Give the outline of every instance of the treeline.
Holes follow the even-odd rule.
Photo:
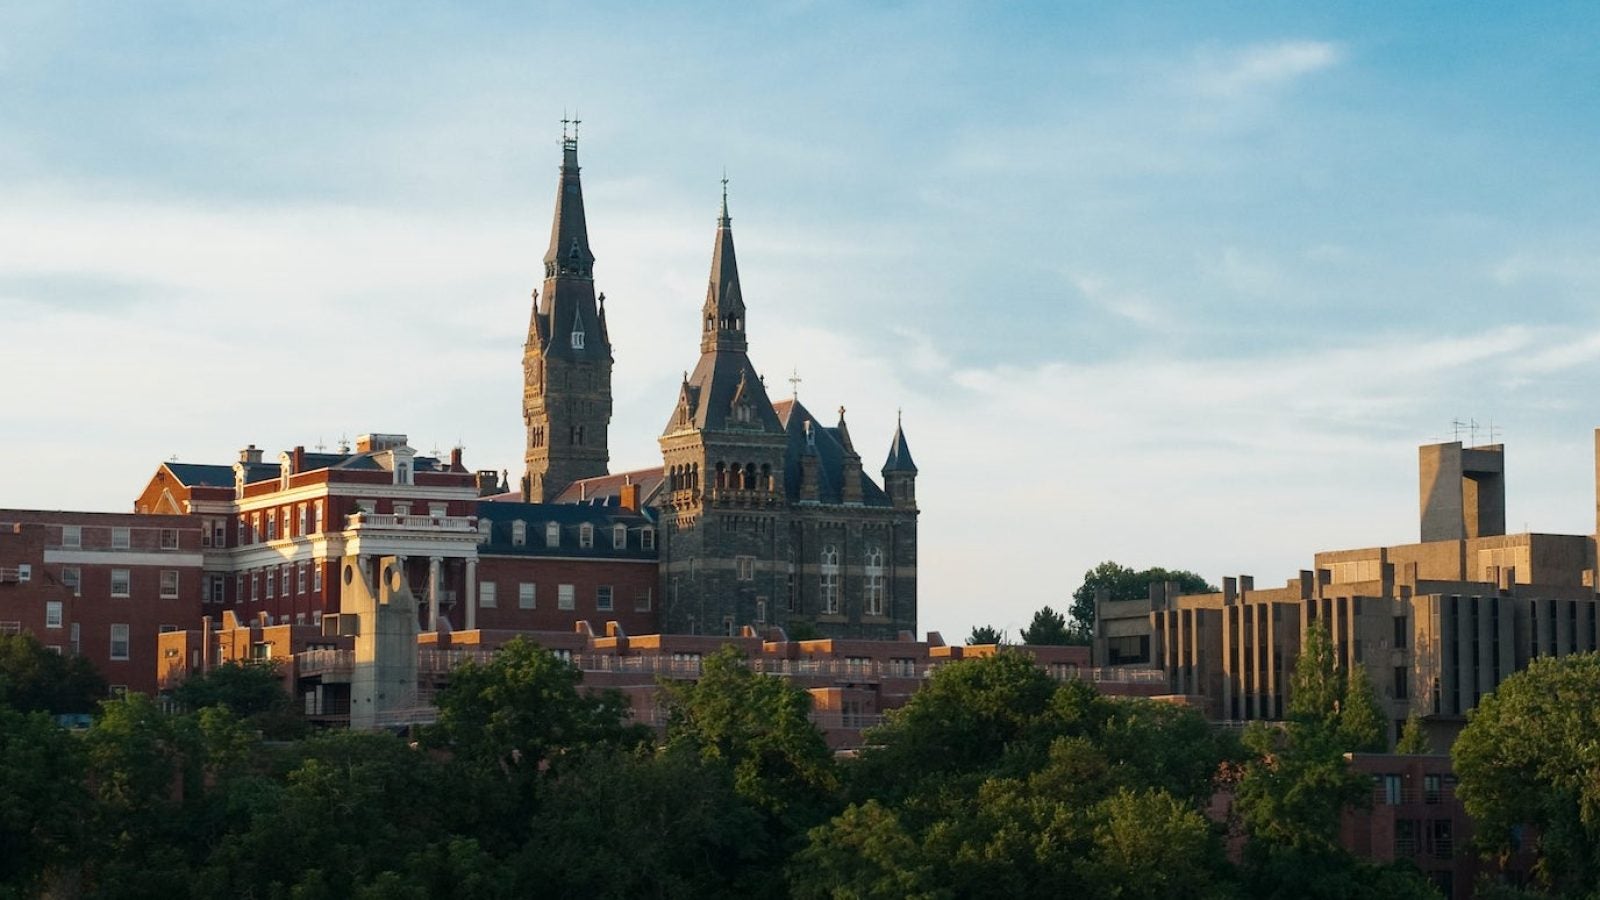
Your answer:
[[[578,670],[531,643],[512,642],[489,663],[462,668],[438,698],[439,721],[410,735],[335,732],[306,735],[267,670],[226,666],[188,682],[178,696],[185,711],[168,713],[140,695],[103,704],[87,732],[65,732],[43,712],[0,708],[0,897],[491,898],[531,897],[772,897],[1401,898],[1438,896],[1415,870],[1356,861],[1336,841],[1340,808],[1371,796],[1371,781],[1344,766],[1343,752],[1381,746],[1381,720],[1363,707],[1363,682],[1334,670],[1329,653],[1312,652],[1298,673],[1292,722],[1236,735],[1209,727],[1194,711],[1169,704],[1103,697],[1081,682],[1056,683],[1018,652],[946,665],[870,738],[858,759],[837,760],[809,719],[809,696],[782,679],[751,673],[731,647],[707,659],[699,681],[665,685],[666,734],[631,725],[620,694],[583,692]],[[1235,799],[1227,816],[1212,813],[1219,790]],[[1230,862],[1225,847],[1245,838],[1243,860]]]

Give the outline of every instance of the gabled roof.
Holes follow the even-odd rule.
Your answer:
[[[819,502],[837,504],[843,502],[844,459],[852,453],[847,450],[838,427],[822,427],[798,400],[788,400],[775,404],[775,413],[783,422],[788,439],[785,455],[785,487],[790,502],[798,501],[801,493],[802,457],[811,452],[818,457]],[[890,499],[874,480],[863,471],[860,475],[862,503],[867,506],[892,506]],[[811,440],[806,437],[806,421],[811,422]]]
[[[162,464],[182,486],[191,488],[205,487],[234,488],[234,471],[232,466],[170,462]]]

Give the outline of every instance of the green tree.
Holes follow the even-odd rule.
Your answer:
[[[0,898],[7,900],[47,895],[46,886],[81,854],[82,824],[89,811],[89,797],[84,786],[84,764],[81,742],[55,725],[44,713],[23,714],[0,706]]]
[[[1086,644],[1092,639],[1096,616],[1095,607],[1097,590],[1105,590],[1112,601],[1145,599],[1151,584],[1175,582],[1181,594],[1214,593],[1219,590],[1196,573],[1185,570],[1171,570],[1161,567],[1153,567],[1138,571],[1112,561],[1106,561],[1085,572],[1082,584],[1072,594],[1073,601],[1069,613],[1073,643]]]
[[[965,642],[969,645],[1003,644],[1005,640],[1005,633],[1003,629],[997,629],[991,626],[974,626]]]
[[[203,672],[192,673],[173,690],[173,700],[183,709],[193,711],[215,707],[224,708],[258,728],[269,738],[282,739],[297,737],[304,733],[306,725],[285,688],[277,666],[258,662],[230,661]]]
[[[0,636],[0,706],[7,706],[22,712],[38,711],[59,714],[92,712],[107,693],[106,682],[86,657],[79,655],[63,655],[47,649],[30,633]]]
[[[1071,643],[1073,635],[1068,631],[1065,615],[1055,612],[1048,604],[1036,612],[1030,624],[1021,634],[1022,643],[1034,645],[1063,645]]]
[[[1113,895],[1124,900],[1214,897],[1226,879],[1226,865],[1214,829],[1199,811],[1159,790],[1137,793],[1124,788],[1099,803],[1094,811],[1093,848],[1080,866],[1091,892],[1103,896]]]
[[[1342,744],[1348,752],[1383,753],[1387,748],[1387,724],[1364,666],[1357,663],[1346,675],[1343,698],[1339,709],[1338,732]]]
[[[1485,853],[1504,856],[1515,850],[1517,832],[1530,825],[1539,833],[1535,874],[1539,887],[1563,897],[1593,897],[1600,887],[1600,731],[1594,698],[1600,695],[1600,655],[1588,653],[1557,658],[1537,657],[1528,668],[1509,677],[1477,704],[1451,751],[1458,784],[1457,795],[1474,819],[1477,839]]]
[[[1416,755],[1427,754],[1431,752],[1427,735],[1424,729],[1421,717],[1417,710],[1412,710],[1406,719],[1395,748],[1395,752],[1399,754]]]
[[[626,699],[617,691],[580,691],[582,673],[574,666],[532,643],[519,637],[503,645],[488,663],[468,663],[455,670],[448,685],[437,694],[438,722],[424,733],[429,744],[449,749],[465,763],[524,782],[553,765],[567,752],[598,745],[633,746],[648,738],[648,729],[628,724],[629,708]]]
[[[705,760],[722,762],[731,769],[738,794],[764,811],[797,827],[808,827],[821,820],[839,785],[831,751],[822,734],[810,720],[811,695],[787,681],[753,672],[736,646],[727,645],[705,658],[699,678],[691,682],[664,682],[662,687],[668,711],[667,745],[687,750]]]

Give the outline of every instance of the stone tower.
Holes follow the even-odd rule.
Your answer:
[[[611,375],[613,359],[606,326],[603,294],[596,296],[593,279],[594,256],[589,245],[577,156],[577,138],[564,134],[562,164],[549,246],[544,257],[543,291],[536,294],[524,354],[524,416],[526,431],[525,473],[521,491],[524,501],[547,502],[573,481],[608,473],[608,430],[612,412]]]
[[[660,503],[662,514],[663,629],[669,632],[718,633],[747,623],[766,621],[768,600],[780,595],[786,540],[782,532],[786,501],[784,476],[787,435],[747,354],[746,321],[726,194],[724,189],[707,292],[700,319],[702,332],[699,361],[682,385],[670,420],[660,440],[667,483]]]

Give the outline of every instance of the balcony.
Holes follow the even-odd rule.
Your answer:
[[[350,650],[338,650],[321,649],[304,651],[294,655],[295,666],[298,677],[329,676],[348,676],[353,669],[354,653]]]
[[[413,514],[401,515],[361,512],[346,516],[346,530],[381,530],[432,533],[477,533],[477,516],[434,516]]]

